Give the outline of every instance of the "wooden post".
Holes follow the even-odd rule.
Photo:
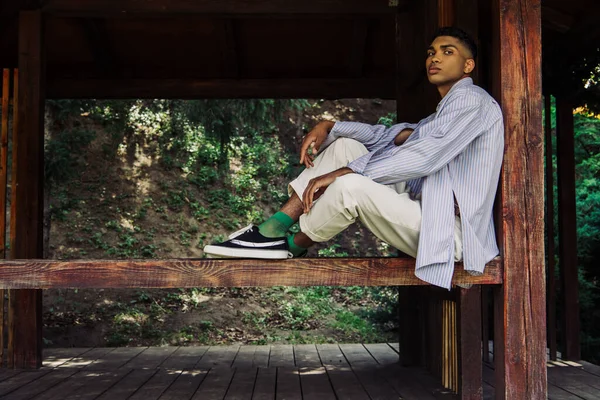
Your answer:
[[[547,338],[550,356],[551,360],[557,360],[556,319],[556,292],[555,267],[554,258],[555,254],[554,243],[554,216],[553,163],[551,102],[551,94],[545,94],[545,121],[544,125],[545,135],[546,171],[546,219],[545,219],[547,243],[546,249],[547,269]]]
[[[497,399],[545,399],[547,395],[544,238],[543,197],[544,193],[541,79],[541,0],[494,0],[491,5],[491,21],[493,53],[491,66],[494,94],[503,107],[505,130],[505,154],[500,186],[501,220],[501,234],[500,239],[504,262],[504,284],[495,289],[495,391]]]
[[[19,16],[19,78],[18,91],[15,100],[16,108],[13,133],[13,170],[11,212],[11,242],[10,255],[12,259],[42,258],[43,183],[43,122],[44,112],[42,22],[41,11],[24,11]],[[42,290],[12,290],[9,295],[9,345],[8,366],[15,368],[41,368],[42,354]]]
[[[559,262],[564,305],[563,318],[561,322],[563,334],[563,349],[562,358],[569,360],[580,360],[580,349],[579,334],[580,330],[578,284],[576,204],[575,195],[575,171],[574,148],[574,129],[573,106],[569,101],[558,97],[556,101],[557,115],[557,158],[559,225]]]
[[[458,387],[460,398],[464,400],[468,399],[473,400],[483,398],[482,377],[482,342],[481,297],[481,287],[477,285],[469,289],[457,289],[458,305],[458,327],[459,331],[458,344],[458,353],[459,387]]]
[[[4,259],[6,256],[5,242],[6,244],[6,200],[7,178],[8,139],[9,117],[10,88],[11,74],[11,69],[3,69],[2,74],[2,95],[0,137],[0,258]],[[0,288],[0,367],[4,367],[5,335],[5,290]]]
[[[437,28],[438,12],[437,0],[426,0],[413,3],[398,10],[396,22],[397,86],[397,113],[398,121],[416,122],[433,112],[439,99],[439,95],[427,80],[425,73],[425,59],[424,52]],[[427,318],[424,314],[428,309],[425,303],[426,288],[404,287],[399,289],[400,331],[400,362],[406,366],[425,365],[425,355],[423,350],[426,345],[425,340],[424,326]],[[419,31],[414,31],[414,20],[424,21],[419,26]]]

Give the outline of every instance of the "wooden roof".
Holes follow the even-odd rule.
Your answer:
[[[196,97],[200,92],[207,97],[320,97],[374,97],[395,98],[396,78],[396,13],[398,9],[409,13],[417,0],[399,0],[399,7],[389,5],[396,0],[307,0],[299,1],[277,0],[264,1],[222,0],[159,0],[153,1],[119,0],[45,0],[0,0],[0,67],[15,67],[17,63],[18,9],[42,9],[45,14],[44,40],[46,44],[48,96],[54,97]],[[600,35],[600,30],[591,15],[598,15],[599,6],[595,0],[542,0],[544,40],[554,43],[584,30],[587,34],[581,38],[592,44]],[[415,69],[420,67],[422,61],[417,59]]]

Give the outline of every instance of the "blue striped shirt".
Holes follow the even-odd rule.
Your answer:
[[[364,175],[381,184],[389,184],[406,181],[412,193],[422,195],[422,219],[415,273],[417,277],[431,284],[450,289],[454,268],[454,196],[459,206],[461,215],[464,266],[466,271],[475,275],[482,274],[486,263],[495,257],[499,252],[496,240],[493,218],[493,207],[504,150],[504,136],[503,119],[499,105],[489,94],[473,83],[471,78],[464,78],[455,84],[438,105],[435,113],[415,124],[401,123],[388,128],[382,125],[373,125],[351,122],[336,122],[322,148],[341,136],[361,141],[370,152],[348,164],[353,171]],[[397,147],[393,142],[395,136],[406,127],[415,129],[403,145]]]

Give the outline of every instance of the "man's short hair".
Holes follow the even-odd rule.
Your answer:
[[[455,27],[443,27],[438,29],[433,38],[432,41],[441,36],[448,36],[453,37],[457,39],[464,45],[468,48],[472,55],[475,60],[477,56],[477,47],[476,43],[472,37],[462,29]]]

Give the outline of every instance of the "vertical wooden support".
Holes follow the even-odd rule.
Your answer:
[[[580,349],[579,334],[580,328],[578,286],[577,241],[575,186],[574,133],[573,105],[568,101],[558,97],[556,101],[557,117],[557,156],[559,231],[559,253],[561,281],[564,303],[564,316],[561,322],[564,340],[562,358],[569,360],[580,360]]]
[[[424,52],[428,46],[432,36],[437,28],[437,0],[425,0],[418,2],[414,2],[402,9],[399,9],[396,18],[396,46],[397,64],[396,68],[397,84],[397,113],[398,121],[416,122],[433,112],[440,97],[435,89],[427,80],[425,73],[425,59]],[[424,293],[428,288],[408,287],[400,287],[399,291],[400,345],[400,363],[406,366],[425,365],[425,355],[423,350],[426,346],[424,328],[427,318],[425,314],[428,309]],[[418,32],[414,30],[413,20],[423,21],[419,26]]]
[[[489,290],[490,288],[484,286],[481,290],[481,311],[482,331],[482,358],[483,362],[488,363],[490,362],[489,342],[490,338],[489,334],[490,330],[489,323],[489,305],[490,307]]]
[[[545,132],[546,178],[546,216],[545,220],[547,243],[546,249],[547,271],[547,337],[550,359],[557,360],[556,319],[556,284],[555,275],[554,220],[554,198],[553,161],[551,103],[551,95],[546,93],[545,100],[545,117],[544,128]]]
[[[11,73],[11,69],[3,69],[2,74],[2,95],[1,114],[0,137],[0,259],[4,259],[6,256],[5,242],[6,244],[6,201],[7,179],[8,139],[9,117],[10,87]],[[0,367],[4,367],[5,331],[5,290],[0,288]]]
[[[460,334],[458,341],[458,370],[460,371],[458,385],[459,394],[461,399],[465,399],[474,400],[483,398],[482,378],[482,350],[481,287],[476,285],[469,289],[457,289],[458,303],[458,327]],[[484,342],[484,346],[488,345]]]
[[[494,56],[491,66],[495,82],[493,93],[503,107],[505,130],[505,154],[501,180],[500,197],[502,217],[500,238],[504,262],[504,284],[495,289],[495,391],[497,399],[543,399],[547,398],[544,233],[543,196],[544,192],[541,79],[541,0],[492,0],[492,26]]]
[[[10,257],[14,259],[42,258],[43,184],[43,136],[44,96],[43,83],[44,73],[42,35],[42,16],[40,11],[24,11],[19,16],[19,82],[17,95],[15,99],[16,111],[13,134],[13,177],[12,181]],[[42,352],[42,290],[11,290],[9,296],[9,351],[8,366],[15,368],[41,368]]]

